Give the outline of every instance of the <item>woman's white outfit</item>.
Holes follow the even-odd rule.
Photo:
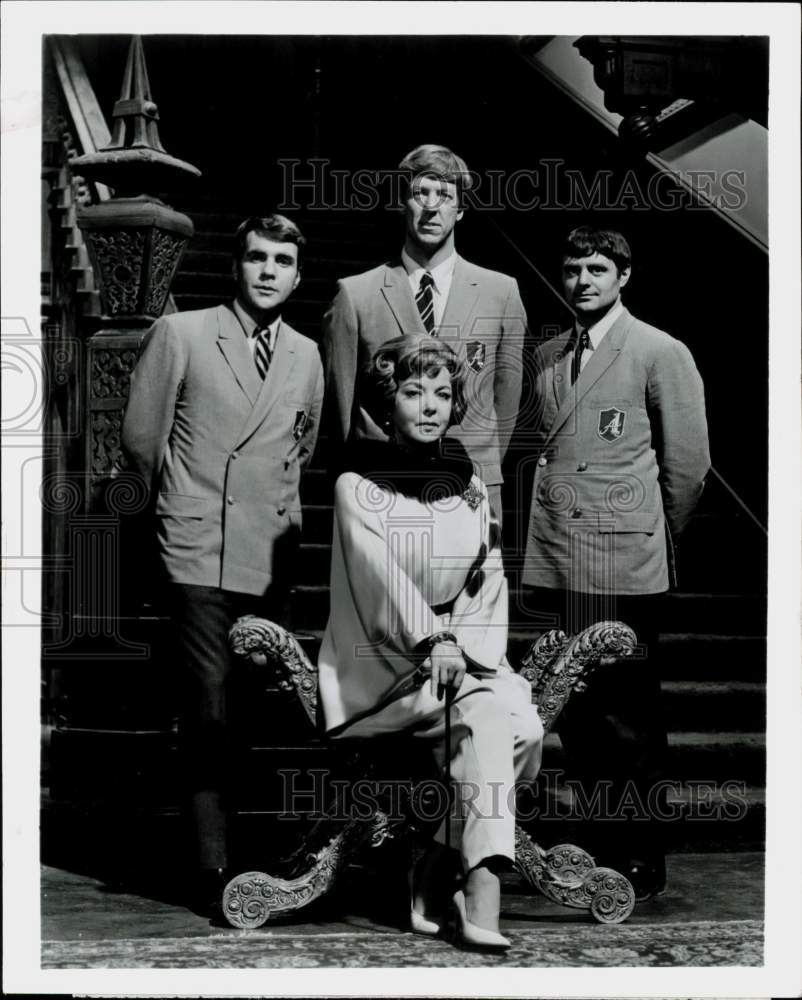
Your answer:
[[[445,764],[444,702],[431,694],[428,677],[420,687],[413,682],[426,639],[443,630],[454,634],[468,661],[469,671],[452,704],[451,775],[458,793],[458,820],[451,824],[453,845],[459,848],[466,872],[492,855],[514,859],[514,791],[516,782],[533,782],[540,766],[543,731],[527,682],[513,671],[506,660],[508,597],[499,544],[484,485],[475,475],[454,486],[451,494],[432,500],[419,488],[406,496],[402,473],[390,487],[378,476],[369,478],[348,471],[337,479],[331,577],[331,610],[319,657],[320,700],[330,736],[367,737],[402,731],[431,741],[438,764]],[[445,823],[436,836],[443,843]]]

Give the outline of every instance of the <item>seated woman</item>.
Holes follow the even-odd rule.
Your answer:
[[[534,781],[540,765],[543,731],[527,682],[512,670],[506,659],[508,605],[498,529],[483,486],[460,443],[444,434],[464,411],[464,366],[448,345],[439,340],[414,334],[389,341],[375,354],[366,373],[369,398],[360,402],[378,414],[390,440],[356,442],[348,470],[336,480],[331,585],[331,611],[318,662],[320,699],[329,737],[368,737],[400,731],[429,742],[441,768],[449,761],[456,793],[456,818],[440,826],[434,842],[411,875],[411,928],[420,934],[438,934],[452,905],[464,945],[501,950],[510,944],[499,932],[500,885],[497,871],[514,860],[515,783]],[[451,746],[445,746],[445,712],[450,700]]]

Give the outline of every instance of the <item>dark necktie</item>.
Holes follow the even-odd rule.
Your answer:
[[[263,381],[271,364],[272,354],[270,347],[270,330],[268,326],[264,328],[256,328],[253,334],[255,342],[254,347],[254,359],[258,374]]]
[[[416,305],[421,316],[424,327],[429,335],[434,335],[433,293],[432,288],[434,282],[430,272],[426,271],[421,277],[418,291],[416,297]]]
[[[577,339],[574,350],[571,367],[571,385],[575,384],[581,370],[581,361],[584,351],[589,348],[589,336],[587,331],[583,330]]]

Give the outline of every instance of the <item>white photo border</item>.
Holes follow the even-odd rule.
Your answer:
[[[50,33],[305,34],[312,19],[316,34],[565,34],[768,35],[770,39],[770,482],[766,900],[766,962],[763,968],[593,969],[592,980],[580,969],[393,969],[392,995],[419,996],[648,996],[744,997],[795,995],[800,987],[798,951],[802,933],[800,864],[802,725],[800,706],[800,408],[799,404],[800,232],[799,116],[800,12],[797,5],[778,3],[430,3],[114,2],[9,2],[2,3],[2,299],[3,333],[27,329],[38,335],[40,308],[39,266],[41,79],[41,35]],[[3,678],[4,842],[4,987],[7,992],[120,995],[387,996],[388,978],[379,970],[331,969],[239,971],[95,970],[90,972],[44,971],[40,968],[39,866],[39,635],[30,618],[39,608],[36,539],[27,535],[21,548],[23,509],[37,509],[38,495],[8,489],[20,481],[22,465],[42,446],[32,438],[24,447],[3,446],[4,666]],[[9,413],[15,413],[17,383],[3,373]]]

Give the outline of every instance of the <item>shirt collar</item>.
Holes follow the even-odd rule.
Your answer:
[[[620,297],[615,304],[598,322],[586,329],[589,335],[590,347],[594,350],[598,348],[603,338],[623,311],[623,304]],[[579,323],[575,323],[575,328],[578,336],[582,329]]]
[[[449,257],[433,268],[428,269],[433,279],[435,291],[442,293],[444,286],[453,274],[457,259],[457,255],[454,251]],[[401,252],[402,262],[408,274],[413,280],[416,287],[419,285],[421,277],[427,269],[421,266],[411,258],[404,247]]]
[[[254,333],[257,328],[263,329],[256,322],[242,307],[235,298],[233,308],[235,313],[247,338],[253,337]],[[278,316],[268,327],[270,334],[269,340],[271,349],[275,346],[278,330],[281,320]]]

